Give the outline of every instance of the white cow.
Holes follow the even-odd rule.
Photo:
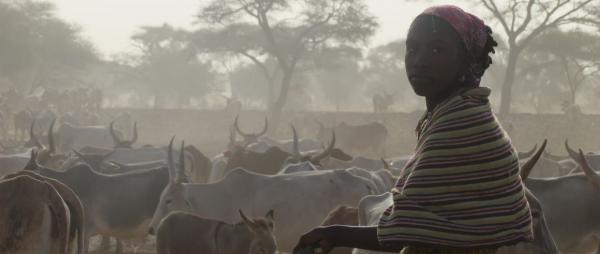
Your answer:
[[[260,216],[272,208],[278,215],[275,219],[275,225],[282,225],[274,230],[281,251],[291,251],[300,235],[312,228],[319,225],[332,209],[339,205],[346,205],[355,206],[362,197],[372,194],[377,194],[378,187],[369,179],[357,176],[346,170],[306,172],[300,174],[278,175],[269,176],[252,173],[242,169],[237,169],[228,174],[223,180],[210,184],[187,184],[180,181],[181,167],[176,171],[170,157],[171,180],[163,192],[151,224],[152,228],[156,228],[161,219],[171,212],[180,210],[190,212],[207,219],[212,219],[232,223],[238,220],[238,208],[246,211],[252,216]]]

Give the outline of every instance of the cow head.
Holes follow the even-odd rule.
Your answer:
[[[265,135],[268,129],[268,119],[265,117],[264,125],[263,130],[257,133],[246,133],[242,131],[239,127],[238,118],[239,120],[239,114],[235,119],[234,123],[234,127],[237,133],[241,135],[242,136],[244,140],[244,144],[249,144],[257,142],[260,137]]]
[[[77,157],[79,159],[89,166],[94,170],[100,172],[102,171],[102,166],[105,161],[116,152],[116,149],[113,149],[113,150],[107,153],[103,154],[84,154],[78,151],[74,150],[73,151],[73,152]]]
[[[299,141],[298,137],[297,132],[294,126],[291,126],[293,134],[293,151],[291,156],[286,160],[286,164],[298,163],[301,162],[308,161],[315,165],[321,165],[321,161],[326,158],[329,157],[335,158],[344,161],[352,160],[352,157],[341,150],[336,148],[335,147],[336,140],[335,131],[332,130],[331,141],[328,147],[323,149],[324,150],[320,153],[312,156],[308,155],[301,155],[299,148]]]
[[[187,178],[185,175],[184,143],[182,141],[179,160],[179,166],[174,164],[172,152],[173,143],[175,136],[170,141],[167,153],[167,161],[169,172],[169,182],[161,194],[159,202],[152,219],[149,233],[154,234],[161,220],[172,211],[181,211],[192,212],[192,207],[187,196],[184,185],[187,183]]]
[[[43,145],[39,140],[34,132],[35,124],[35,118],[32,122],[30,129],[30,143],[38,150],[37,155],[39,163],[48,167],[54,168],[58,168],[66,158],[66,155],[62,154],[56,154],[56,148],[54,140],[54,128],[56,121],[54,118],[50,125],[47,136],[48,140],[47,139],[48,146]]]
[[[250,243],[249,248],[248,254],[272,254],[276,253],[277,247],[273,231],[274,225],[274,213],[272,209],[266,214],[264,218],[257,218],[253,219],[249,218],[244,214],[242,210],[238,210],[243,223],[249,230],[252,233],[253,237]]]
[[[600,175],[596,173],[595,169],[591,167],[585,156],[584,152],[580,149],[579,148],[579,153],[574,152],[567,144],[568,150],[571,157],[577,162],[584,172],[586,176],[589,181],[596,189],[600,190]]]
[[[133,132],[133,136],[131,140],[121,140],[116,133],[114,129],[114,122],[113,120],[110,124],[109,128],[111,136],[115,145],[114,147],[115,149],[120,148],[122,148],[131,149],[134,143],[137,142],[138,136],[137,126],[137,122],[134,123]]]

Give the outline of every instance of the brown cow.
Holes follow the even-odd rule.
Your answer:
[[[0,253],[23,254],[47,253],[54,254],[67,254],[70,246],[69,238],[70,216],[68,207],[56,189],[50,184],[25,175],[0,181],[0,203],[2,207],[0,213]]]
[[[71,243],[75,243],[75,238],[77,238],[77,254],[84,254],[84,236],[85,232],[84,225],[84,210],[83,205],[78,196],[66,185],[54,179],[48,178],[28,170],[31,167],[37,167],[37,158],[38,156],[34,149],[32,150],[30,162],[29,162],[24,171],[19,172],[4,176],[2,180],[10,179],[21,176],[27,176],[52,185],[62,198],[68,207],[71,220],[69,240]],[[68,253],[72,253],[72,244],[70,244]]]

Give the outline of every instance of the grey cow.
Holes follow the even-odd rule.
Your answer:
[[[566,253],[597,253],[600,249],[600,217],[597,216],[600,212],[600,177],[590,166],[584,158],[583,151],[578,156],[584,172],[562,177],[538,179],[532,178],[526,180],[526,185],[539,200],[545,213],[548,226],[561,252]]]

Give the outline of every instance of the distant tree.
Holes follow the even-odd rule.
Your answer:
[[[286,104],[291,86],[300,61],[310,52],[321,48],[336,47],[347,45],[363,45],[367,43],[368,39],[374,32],[377,24],[373,16],[369,14],[363,0],[332,0],[328,1],[318,0],[294,1],[286,0],[213,0],[202,8],[199,14],[199,19],[204,23],[218,27],[218,34],[225,36],[229,40],[218,40],[224,44],[222,50],[246,58],[260,67],[268,80],[277,77],[276,73],[280,71],[281,75],[277,82],[270,83],[279,85],[269,89],[273,94],[269,107],[274,125],[278,124],[281,112]],[[270,57],[274,58],[277,64],[275,69],[268,69],[264,61]],[[196,40],[201,47],[207,36],[198,36]],[[200,31],[200,35],[208,35]]]
[[[187,31],[165,24],[161,26],[147,26],[141,27],[141,31],[132,36],[133,43],[139,50],[139,54],[133,61],[137,71],[137,75],[144,85],[141,89],[150,93],[154,98],[154,106],[157,107],[163,104],[162,100],[169,98],[175,98],[178,107],[188,105],[191,98],[200,98],[214,89],[215,74],[212,72],[210,63],[202,61],[194,54],[194,50],[190,45],[190,37]]]
[[[0,37],[0,75],[8,79],[22,89],[32,90],[39,86],[65,85],[65,83],[77,83],[77,78],[72,71],[84,69],[88,64],[98,62],[97,54],[91,44],[82,38],[78,28],[56,17],[54,11],[54,7],[50,2],[24,0],[26,1],[0,1],[0,34],[4,35]],[[67,72],[70,75],[62,75]]]
[[[586,19],[590,16],[584,9],[598,4],[597,0],[510,0],[506,1],[488,0],[480,0],[481,5],[500,23],[503,32],[506,38],[508,47],[508,54],[506,62],[507,66],[502,88],[500,107],[499,113],[502,115],[510,113],[513,87],[520,55],[530,44],[533,40],[549,29],[554,28],[562,27],[582,22],[582,19]]]

